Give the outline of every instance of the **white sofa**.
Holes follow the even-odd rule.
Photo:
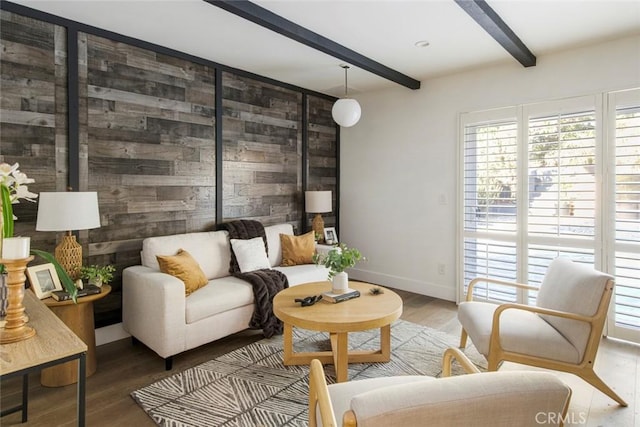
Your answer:
[[[219,339],[247,328],[254,309],[253,287],[247,282],[229,275],[230,255],[230,244],[227,231],[214,231],[145,238],[141,254],[142,265],[129,267],[123,271],[123,326],[126,331],[165,359],[167,369],[171,369],[173,356],[182,352]],[[287,275],[289,286],[327,280],[327,268],[313,264],[280,267],[282,257],[280,234],[294,235],[292,224],[280,224],[265,227],[268,247],[268,256],[271,266]],[[186,297],[183,282],[177,278],[161,272],[155,255],[174,255],[181,248],[189,252],[198,263],[209,281],[206,285]]]

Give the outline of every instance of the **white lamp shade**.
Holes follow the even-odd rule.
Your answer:
[[[332,195],[331,191],[305,191],[305,204],[306,212],[311,213],[326,213],[332,211]]]
[[[361,108],[359,104],[355,99],[349,98],[342,98],[335,102],[332,108],[332,116],[335,122],[344,127],[350,127],[356,124],[359,120],[361,116]]]
[[[37,231],[63,231],[82,230],[96,228],[100,227],[100,221],[97,192],[40,192],[38,199],[38,210],[36,228]]]

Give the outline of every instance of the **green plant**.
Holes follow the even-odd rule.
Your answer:
[[[335,247],[325,254],[320,254],[316,253],[313,257],[314,264],[323,265],[329,269],[329,273],[328,277],[330,281],[335,275],[344,271],[345,269],[353,267],[357,262],[365,259],[357,248],[349,248],[344,244],[342,243]]]
[[[111,265],[100,266],[96,265],[91,265],[89,266],[82,266],[80,269],[80,278],[89,280],[89,282],[104,284],[108,284],[113,278],[113,274],[115,271],[115,267]]]

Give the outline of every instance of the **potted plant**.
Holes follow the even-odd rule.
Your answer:
[[[113,274],[115,271],[115,267],[112,265],[99,266],[97,265],[92,265],[88,266],[82,266],[80,270],[80,279],[87,279],[89,283],[100,287],[104,284],[108,284],[113,278]]]
[[[315,264],[324,266],[329,269],[328,280],[333,281],[333,293],[343,293],[348,287],[348,276],[345,270],[356,265],[357,262],[365,259],[357,248],[348,248],[343,242],[326,253],[317,253],[312,257]]]

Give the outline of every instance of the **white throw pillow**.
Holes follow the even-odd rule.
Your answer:
[[[264,242],[261,236],[256,238],[244,240],[245,239],[230,239],[231,244],[241,272],[243,273],[261,269],[270,269],[270,264],[268,259]]]

